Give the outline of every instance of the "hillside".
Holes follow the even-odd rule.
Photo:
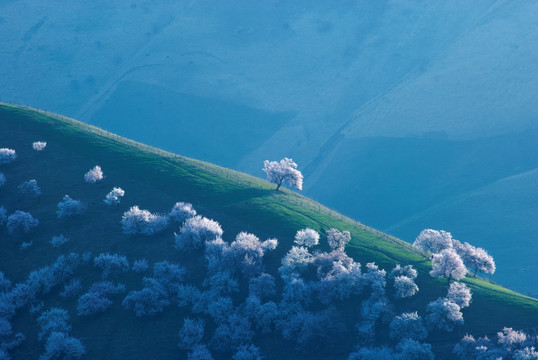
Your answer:
[[[179,230],[178,224],[171,224],[162,232],[150,237],[122,234],[120,222],[123,212],[133,205],[159,213],[168,213],[176,201],[191,202],[198,213],[218,221],[224,230],[223,240],[231,242],[240,231],[254,232],[260,239],[278,238],[279,244],[275,251],[267,254],[264,260],[268,272],[274,273],[280,265],[280,258],[291,248],[296,231],[308,227],[321,232],[321,248],[327,247],[324,232],[331,228],[350,231],[352,239],[345,250],[359,263],[374,262],[389,272],[396,263],[413,265],[419,272],[417,283],[420,289],[419,294],[395,306],[399,309],[416,309],[422,314],[427,303],[446,294],[446,282],[432,279],[428,274],[430,265],[426,258],[405,242],[374,230],[341,215],[309,199],[289,190],[274,192],[274,186],[258,178],[153,148],[64,117],[4,104],[0,108],[0,147],[16,148],[18,159],[0,168],[7,178],[6,185],[0,188],[0,203],[11,212],[18,209],[31,212],[39,221],[38,227],[25,235],[8,235],[6,228],[0,228],[0,269],[13,283],[24,281],[32,270],[52,264],[60,254],[91,251],[94,256],[104,252],[125,254],[131,264],[134,260],[144,258],[151,264],[165,259],[187,268],[186,282],[201,286],[202,253],[174,250],[174,233]],[[57,295],[63,287],[57,285],[44,299],[44,308],[59,306],[69,310],[73,336],[81,339],[88,349],[87,357],[104,359],[125,358],[135,359],[184,357],[186,352],[177,348],[179,330],[186,313],[182,307],[170,306],[165,312],[149,318],[138,318],[121,307],[122,296],[114,296],[112,308],[96,316],[82,317],[76,315],[76,300],[67,300]],[[538,301],[479,279],[466,279],[473,293],[472,305],[463,311],[465,323],[451,333],[433,331],[428,339],[440,359],[448,355],[455,343],[466,333],[492,336],[506,326],[529,331],[538,324]],[[14,329],[26,334],[26,340],[11,352],[13,359],[36,358],[44,347],[35,337],[38,330],[34,315],[22,308],[13,319]],[[308,357],[346,359],[356,343],[356,331],[353,327],[358,316],[357,303],[344,301],[337,306],[345,314],[347,329],[337,346],[328,353],[320,351]],[[256,337],[256,343],[268,359],[300,358],[305,355],[294,348],[289,341],[280,342],[276,336]],[[83,216],[58,219],[55,214],[56,204],[66,194],[87,203],[87,211]],[[38,199],[23,197],[17,192],[17,185],[30,179],[36,179],[43,193]],[[109,207],[103,203],[104,196],[113,186],[120,186],[127,192],[118,207]],[[140,288],[141,275],[130,272],[118,275],[118,280],[125,284],[128,291]],[[85,183],[82,176],[95,165],[101,165],[106,177],[96,184]],[[99,279],[99,272],[91,266],[83,267],[78,276],[86,286]],[[49,243],[51,236],[63,234],[71,240],[58,248],[53,248]],[[48,145],[43,152],[33,151],[31,143],[38,140],[46,141]],[[21,243],[31,241],[33,245],[21,251]],[[277,278],[277,289],[283,285]]]

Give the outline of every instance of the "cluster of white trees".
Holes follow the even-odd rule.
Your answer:
[[[138,206],[133,206],[123,214],[121,223],[124,234],[141,234],[149,236],[163,230],[168,226],[169,221],[168,216],[158,214],[154,214],[147,210],[140,209]]]
[[[13,161],[17,158],[16,151],[12,149],[6,148],[0,148],[0,165],[7,164]]]
[[[430,273],[433,277],[440,278],[446,278],[448,283],[452,280],[460,280],[467,274],[468,269],[472,269],[474,277],[479,272],[493,274],[496,268],[493,258],[484,249],[473,246],[466,242],[462,244],[460,241],[453,239],[451,233],[441,230],[425,229],[419,235],[413,244],[417,248],[432,254],[432,270]]]
[[[37,151],[42,151],[46,148],[47,144],[47,142],[41,141],[37,141],[32,143],[32,148]]]

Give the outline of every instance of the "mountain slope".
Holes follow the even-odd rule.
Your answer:
[[[130,262],[143,257],[151,263],[165,259],[187,266],[197,261],[191,255],[173,249],[173,233],[178,228],[170,226],[163,232],[151,237],[129,236],[122,233],[119,222],[123,212],[132,204],[158,212],[167,212],[176,201],[190,201],[200,213],[221,222],[225,240],[232,240],[239,231],[249,231],[262,238],[277,237],[280,243],[276,251],[266,256],[266,267],[273,272],[280,264],[280,259],[290,248],[296,231],[307,226],[322,232],[332,227],[351,231],[352,241],[347,248],[348,253],[363,264],[374,261],[389,271],[396,263],[413,264],[419,271],[419,294],[405,305],[418,310],[447,291],[445,282],[432,280],[427,273],[430,267],[426,258],[406,243],[366,227],[300,195],[287,190],[275,192],[272,185],[257,178],[209,164],[164,152],[114,135],[70,119],[13,106],[0,105],[0,146],[16,148],[18,155],[17,161],[1,167],[9,181],[0,190],[0,203],[11,211],[18,209],[29,211],[40,220],[39,229],[21,237],[9,236],[4,228],[0,230],[1,246],[0,258],[1,270],[15,282],[23,281],[31,270],[52,263],[61,253],[90,251],[95,255],[102,252],[118,252],[127,256]],[[45,298],[45,307],[62,306],[70,310],[74,336],[82,339],[87,346],[89,358],[154,358],[156,349],[160,358],[177,357],[177,334],[185,313],[176,307],[169,308],[165,313],[149,319],[140,319],[121,308],[119,298],[115,300],[112,309],[93,317],[83,318],[77,316],[72,302],[67,302],[53,293]],[[433,333],[430,341],[441,356],[465,333],[493,334],[505,326],[524,329],[531,329],[538,322],[538,301],[478,279],[466,279],[474,293],[472,306],[464,311],[465,325],[453,333]],[[15,358],[35,358],[42,348],[34,335],[37,331],[34,317],[22,310],[14,320],[15,329],[27,334],[27,340],[11,354]],[[57,219],[55,214],[56,204],[66,193],[87,203],[89,209],[83,217],[68,219]],[[294,358],[302,356],[286,343],[276,347],[273,338],[264,338],[259,345],[268,358]],[[35,177],[44,193],[37,201],[21,197],[16,190],[16,185]],[[114,186],[122,186],[127,194],[118,208],[110,208],[102,203],[103,196]],[[355,330],[350,328],[339,347],[331,352],[331,358],[346,358],[355,342]],[[98,164],[103,168],[106,178],[96,185],[84,183],[82,177],[87,170]],[[49,239],[61,232],[71,240],[59,249],[52,248]],[[140,287],[139,276],[130,274],[120,277],[129,289]],[[43,154],[32,151],[31,142],[43,139],[49,143]],[[352,322],[356,315],[356,304],[341,304]],[[186,279],[196,284],[201,280],[196,271],[189,272]],[[32,246],[25,250],[18,249],[22,241],[32,241]],[[95,277],[89,270],[80,277],[86,282]],[[327,358],[327,354],[318,353],[319,358]]]

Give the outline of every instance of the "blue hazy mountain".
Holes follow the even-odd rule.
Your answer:
[[[493,279],[504,285],[536,295],[537,283],[530,275],[536,268],[536,231],[538,199],[536,171],[538,167],[538,22],[538,3],[531,1],[357,1],[223,1],[133,1],[115,5],[105,1],[2,1],[0,5],[0,99],[62,113],[152,145],[261,176],[262,160],[293,157],[305,175],[305,193],[363,222],[411,241],[423,227],[446,228],[458,239],[486,247],[498,261],[498,270]]]

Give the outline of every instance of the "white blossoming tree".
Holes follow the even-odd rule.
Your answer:
[[[32,148],[37,151],[42,151],[46,148],[47,144],[47,142],[41,141],[35,141],[37,142],[33,142]]]
[[[116,205],[120,203],[121,198],[125,195],[125,191],[121,188],[117,187],[114,187],[106,196],[104,200],[104,202],[108,205]]]
[[[9,163],[15,160],[17,156],[15,150],[7,148],[0,148],[0,165]]]
[[[449,285],[451,280],[459,280],[465,276],[467,272],[467,268],[464,266],[463,262],[458,254],[451,248],[440,251],[442,252],[433,255],[432,260],[432,269],[430,272],[430,276],[437,278],[441,278],[443,277],[447,279],[447,282]]]
[[[87,182],[91,183],[95,183],[103,179],[104,177],[103,172],[100,166],[95,166],[95,167],[89,170],[84,176],[84,180]]]
[[[278,191],[281,185],[284,183],[291,187],[294,187],[299,190],[302,190],[303,176],[301,172],[297,168],[297,164],[293,160],[288,158],[284,158],[279,162],[275,161],[271,161],[265,160],[263,170],[267,176],[267,180],[277,185],[276,190]]]
[[[307,247],[312,247],[316,245],[318,245],[320,236],[319,233],[312,229],[309,228],[308,228],[297,231],[295,236],[295,240],[294,240],[297,245],[303,245]]]

